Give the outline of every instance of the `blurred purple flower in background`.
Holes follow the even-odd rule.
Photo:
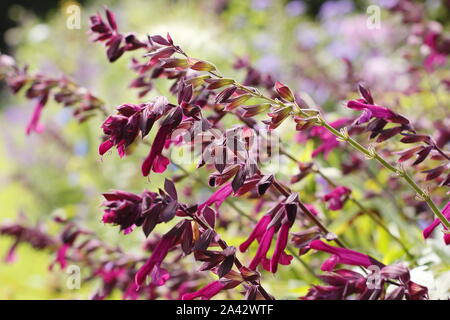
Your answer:
[[[265,55],[256,62],[255,64],[259,71],[263,72],[264,73],[277,74],[279,71],[281,67],[281,61],[279,57],[275,55]]]
[[[320,15],[321,19],[325,20],[338,17],[349,13],[353,11],[354,7],[353,2],[349,0],[341,0],[337,1],[328,1],[322,4],[320,8],[319,17]]]
[[[290,16],[297,16],[301,15],[305,12],[306,8],[304,2],[299,0],[296,0],[288,2],[285,8],[285,12]]]
[[[315,47],[319,42],[320,38],[320,34],[318,29],[312,27],[307,24],[299,24],[296,29],[296,37],[301,46],[307,49],[311,49]]]
[[[271,6],[272,2],[272,0],[252,0],[252,5],[251,3],[252,9],[259,11],[262,11],[267,9]]]

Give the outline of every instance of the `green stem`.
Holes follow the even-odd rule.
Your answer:
[[[450,229],[450,223],[441,212],[433,201],[428,193],[422,190],[412,178],[408,174],[404,169],[400,169],[396,168],[389,163],[379,154],[374,150],[370,150],[366,148],[359,143],[355,140],[347,135],[342,133],[331,126],[326,121],[319,117],[319,124],[327,129],[337,137],[341,140],[346,142],[369,158],[377,161],[383,166],[405,180],[408,184],[416,193],[420,199],[427,203],[427,204],[435,215],[437,216],[443,225]]]

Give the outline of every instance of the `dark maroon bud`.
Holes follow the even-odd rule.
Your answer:
[[[166,205],[160,214],[159,217],[162,222],[167,222],[171,220],[176,214],[178,206],[178,202],[176,200],[172,200]]]
[[[395,127],[388,129],[387,129],[380,131],[379,135],[376,141],[376,142],[380,143],[387,140],[396,135],[400,133],[403,129],[400,125],[399,127]]]
[[[258,193],[259,195],[263,195],[272,184],[274,180],[274,177],[271,173],[270,175],[266,175],[262,177],[262,178],[259,182],[257,188],[258,186]]]
[[[398,114],[394,114],[390,119],[392,122],[402,124],[411,129],[410,123],[408,119],[407,118],[403,116]]]
[[[203,251],[207,250],[207,249],[214,238],[216,234],[213,229],[207,229],[202,233],[200,237],[195,244],[193,248],[193,250],[198,251]]]
[[[316,120],[317,119],[306,119],[298,116],[294,116],[294,120],[296,123],[296,131],[303,131],[311,127],[315,124]]]
[[[191,253],[193,244],[193,235],[192,228],[190,220],[186,225],[185,229],[182,235],[181,242],[181,246],[183,251],[186,255]]]
[[[103,195],[106,200],[102,205],[106,207],[104,210],[104,214],[101,220],[105,223],[111,223],[115,225],[119,225],[121,231],[126,231],[135,224],[141,216],[142,210],[142,196],[134,194],[123,191],[113,191],[115,192],[105,193]]]
[[[207,88],[209,90],[217,89],[222,87],[234,84],[236,82],[232,79],[221,78],[219,79],[205,79],[205,83],[206,82],[209,84]]]
[[[266,111],[270,109],[271,105],[272,104],[266,103],[264,104],[254,105],[250,105],[242,106],[242,109],[244,109],[243,117],[252,117],[256,115]]]
[[[260,278],[260,273],[254,270],[252,270],[244,266],[238,271],[240,271],[242,276],[244,280],[249,281],[258,281]]]
[[[291,90],[285,85],[280,82],[277,81],[275,84],[275,89],[276,91],[284,101],[294,102],[295,100],[294,96]]]
[[[250,94],[245,94],[243,95],[242,95],[227,101],[230,103],[226,106],[225,110],[227,111],[230,111],[243,104],[252,97]]]
[[[400,140],[400,142],[405,143],[411,143],[424,142],[428,144],[432,143],[431,142],[431,138],[429,136],[425,135],[413,134],[403,133],[404,137]]]
[[[383,129],[387,123],[387,121],[383,119],[373,119],[367,126],[367,131],[377,132],[377,133]]]
[[[174,242],[178,241],[186,228],[186,227],[190,225],[190,221],[186,219],[184,219],[178,223],[170,230],[165,234],[166,237],[171,238],[173,237],[175,241]]]
[[[295,175],[291,177],[291,181],[290,179],[291,184],[294,184],[300,181],[306,177],[310,172],[308,171],[303,171],[305,172],[300,172],[300,173]]]
[[[106,34],[110,32],[110,30],[106,24],[97,16],[94,16],[90,18],[90,20],[91,24],[90,29],[94,32],[102,34]]]
[[[403,162],[406,161],[416,154],[418,152],[424,149],[424,147],[422,146],[418,146],[397,152],[394,153],[397,154],[401,156],[398,160],[399,162]]]
[[[113,62],[117,60],[124,52],[124,48],[122,46],[121,48],[122,36],[120,35],[116,35],[111,41],[107,50],[107,56],[110,62]]]
[[[166,178],[165,181],[164,185],[164,189],[169,195],[172,199],[177,200],[178,198],[176,189],[174,184],[173,181]]]
[[[154,79],[158,78],[159,77],[164,73],[164,69],[162,67],[158,67],[154,69],[151,75],[151,78]]]
[[[161,60],[159,59],[167,58],[171,57],[175,51],[175,49],[171,47],[167,47],[157,50],[157,51],[146,54],[145,56],[151,56],[150,63],[151,64],[155,64]]]
[[[225,275],[229,273],[233,266],[235,260],[235,256],[234,255],[230,255],[226,257],[219,267],[217,271],[217,273],[220,279],[221,278],[225,276]]]
[[[106,8],[105,10],[107,19],[109,24],[113,30],[117,31],[117,26],[114,13],[108,9]]]
[[[193,214],[196,212],[197,212],[198,208],[198,206],[196,203],[195,205],[189,206],[186,210],[188,213],[192,215]]]
[[[163,37],[159,35],[154,35],[156,36],[151,36],[150,38],[152,42],[155,42],[161,45],[166,46],[171,46],[171,43]]]
[[[274,211],[272,215],[272,219],[268,225],[266,229],[267,230],[274,226],[278,226],[281,224],[286,212],[285,207],[281,207],[276,211]]]
[[[447,171],[447,165],[443,165],[439,166],[429,170],[422,171],[423,173],[427,173],[425,180],[432,180],[438,178],[446,169]]]
[[[130,117],[141,110],[141,108],[135,105],[129,104],[123,104],[125,105],[121,105],[116,108],[119,114],[124,115],[122,116]]]
[[[224,257],[223,256],[219,254],[215,254],[211,256],[206,257],[202,260],[203,257],[200,256],[201,253],[207,253],[205,252],[199,251],[195,251],[194,255],[196,260],[201,261],[206,261],[199,267],[199,271],[211,270],[211,269],[216,267],[219,263],[223,261]]]
[[[159,216],[158,214],[161,209],[162,209],[162,205],[160,204],[156,204],[156,205],[152,207],[145,218],[143,223],[142,226],[143,231],[145,236],[148,237],[149,235],[153,230],[157,224],[159,220]]]
[[[276,129],[290,114],[292,110],[292,106],[285,106],[287,107],[282,107],[274,110],[267,115],[271,118],[270,121],[262,121],[269,125],[270,130],[271,129]]]
[[[211,226],[214,230],[215,225],[215,221],[216,215],[215,211],[211,208],[207,206],[205,206],[205,208],[203,210],[202,215],[209,226]]]
[[[161,66],[161,68],[165,69],[170,68],[180,68],[184,69],[189,67],[188,61],[187,59],[175,58],[165,58],[160,60],[164,63]]]
[[[419,164],[425,160],[430,153],[433,148],[432,146],[427,146],[429,147],[424,147],[421,151],[417,153],[418,157],[417,158],[413,163],[412,165],[414,166]]]
[[[61,235],[61,239],[64,244],[73,244],[73,243],[80,234],[81,232],[75,228],[75,226],[71,224],[69,224],[64,230]]]
[[[216,67],[210,63],[205,61],[197,61],[199,62],[195,62],[190,68],[197,71],[204,71],[208,72],[216,70]]]
[[[359,84],[359,91],[363,99],[365,100],[367,104],[374,104],[374,101],[372,96],[370,90],[366,88],[361,84]]]
[[[241,166],[239,169],[232,182],[232,188],[234,192],[238,192],[236,191],[243,185],[245,181],[247,176],[247,171],[246,173],[245,167]]]
[[[303,231],[295,233],[293,233],[292,241],[295,247],[300,249],[308,246],[310,242],[311,242],[320,238],[321,234],[321,233],[320,229],[316,226],[315,226]]]
[[[215,103],[218,104],[223,102],[229,99],[233,94],[236,91],[237,87],[233,86],[232,86],[225,89],[218,94],[215,99]]]
[[[141,48],[145,48],[146,46],[146,44],[138,40],[134,34],[129,34],[125,36],[126,50],[130,51],[135,50]]]
[[[181,82],[180,89],[178,93],[178,104],[180,104],[183,102],[187,103],[187,104],[191,101],[193,93],[193,88],[191,84],[187,85],[186,86],[184,82]]]

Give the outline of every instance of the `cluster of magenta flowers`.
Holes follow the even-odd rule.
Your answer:
[[[147,36],[143,42],[134,35],[120,33],[113,13],[106,8],[106,20],[99,14],[92,16],[90,29],[95,41],[105,43],[108,60],[113,63],[127,52],[140,50],[144,61],[132,58],[132,68],[139,76],[129,85],[139,90],[138,97],[143,97],[154,88],[153,79],[164,78],[171,82],[170,91],[176,98],[176,103],[171,103],[164,96],[142,104],[127,103],[116,107],[116,113],[107,116],[101,126],[103,137],[98,149],[99,156],[115,147],[121,158],[132,152],[130,146],[149,137],[152,129],[156,131],[140,170],[143,176],[165,172],[171,161],[164,150],[183,144],[194,144],[201,140],[202,148],[198,165],[212,171],[206,184],[217,189],[204,201],[185,203],[179,201],[175,178],[165,180],[163,189],[135,193],[119,190],[104,193],[102,222],[116,226],[126,235],[139,227],[148,239],[144,246],[145,256],[136,257],[103,243],[91,233],[68,221],[60,221],[64,228],[58,237],[51,237],[37,228],[25,227],[20,224],[0,227],[0,233],[16,238],[6,260],[11,261],[16,246],[23,241],[38,249],[52,249],[55,255],[51,268],[58,266],[64,270],[72,260],[88,265],[92,277],[102,278],[101,288],[92,295],[96,299],[106,299],[116,287],[121,290],[124,298],[210,299],[222,292],[240,287],[246,299],[275,299],[263,286],[262,269],[274,273],[308,252],[322,252],[332,255],[320,265],[323,272],[319,277],[326,285],[314,285],[302,299],[428,299],[428,289],[410,280],[410,270],[403,264],[386,265],[369,256],[346,247],[339,237],[328,230],[322,219],[322,215],[312,204],[304,202],[303,195],[295,192],[251,157],[249,140],[257,134],[258,115],[267,117],[260,123],[272,131],[290,119],[295,123],[299,141],[311,139],[316,143],[312,158],[328,157],[330,153],[348,143],[366,157],[377,160],[409,183],[437,217],[422,233],[426,239],[442,223],[445,243],[450,244],[448,221],[450,217],[450,202],[440,211],[429,196],[421,190],[403,169],[394,167],[377,152],[376,146],[394,137],[400,137],[399,142],[405,144],[416,143],[414,147],[397,152],[400,164],[415,157],[412,166],[429,165],[427,160],[440,161],[438,167],[425,168],[426,180],[436,180],[435,187],[448,187],[450,183],[450,155],[441,148],[450,138],[450,134],[442,134],[440,142],[430,136],[417,133],[412,124],[406,117],[384,106],[375,104],[372,94],[366,87],[359,85],[360,98],[347,101],[346,108],[360,112],[356,118],[340,118],[328,124],[319,110],[312,108],[286,85],[251,66],[248,60],[240,58],[233,67],[247,71],[243,83],[223,77],[212,63],[190,57],[175,43],[171,36]],[[37,131],[40,114],[52,90],[61,90],[53,94],[55,100],[69,106],[77,105],[76,114],[102,109],[102,102],[88,93],[80,94],[80,89],[72,83],[43,76],[28,76],[26,69],[18,69],[8,57],[2,55],[1,66],[10,88],[16,92],[28,82],[27,98],[35,98],[39,101],[26,132]],[[222,202],[245,197],[259,200],[257,214],[269,207],[258,219],[250,217],[253,228],[246,240],[239,245],[240,254],[246,253],[252,245],[257,248],[246,266],[238,257],[237,248],[228,245],[217,230],[223,221],[220,213]],[[299,173],[290,179],[293,185],[312,173],[320,175],[328,189],[320,200],[332,211],[343,210],[347,201],[354,201],[351,188],[335,184],[317,168],[316,163],[299,163],[283,149],[279,151],[298,163]],[[425,43],[433,50],[426,65],[437,66],[444,52],[438,35],[430,33]],[[228,113],[241,122],[239,135],[236,128],[226,129],[219,137],[209,135],[209,129],[219,127],[221,119]],[[183,270],[180,262],[186,255],[201,263],[197,271],[213,273],[218,279],[204,285],[201,272]],[[344,172],[350,172],[364,166],[360,156],[352,154]],[[364,134],[375,140],[375,146],[366,148],[352,138],[365,138]],[[160,237],[152,232],[162,223],[174,223],[168,231]],[[366,270],[378,269],[375,284]],[[361,267],[362,273],[356,269],[337,269],[338,265]],[[292,232],[299,225],[301,232]],[[323,241],[334,242],[336,247]],[[101,259],[95,256],[101,251]]]
[[[65,107],[74,107],[73,115],[81,122],[82,122],[96,115],[99,110],[104,113],[103,108],[103,102],[86,89],[79,86],[70,79],[66,77],[52,77],[42,73],[30,74],[27,66],[20,68],[12,57],[5,55],[0,55],[0,78],[5,78],[8,86],[15,95],[26,87],[25,95],[28,99],[37,101],[35,107],[26,129],[27,136],[33,132],[42,132],[44,128],[40,121],[42,112],[50,97]]]
[[[428,298],[428,289],[410,280],[410,272],[407,267],[401,264],[386,266],[370,256],[348,249],[334,247],[325,243],[320,240],[314,240],[308,245],[312,249],[328,253],[332,255],[329,259],[324,262],[320,269],[327,272],[319,277],[328,285],[313,286],[308,292],[307,295],[301,298],[307,300],[341,300],[354,295],[360,300],[375,300],[379,299],[392,300],[400,300],[404,298],[411,300],[422,300]],[[373,279],[369,278],[374,275],[361,275],[360,273],[347,269],[336,269],[336,264],[341,264],[353,266],[358,266],[366,268],[376,268],[379,273],[379,277]],[[387,282],[391,284],[396,288],[387,293],[384,284]]]

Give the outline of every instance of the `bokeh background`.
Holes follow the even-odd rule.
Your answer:
[[[411,65],[421,66],[421,51],[411,42],[409,29],[400,16],[389,11],[395,0],[362,1],[280,0],[206,0],[60,1],[2,1],[0,5],[1,51],[14,56],[21,65],[28,64],[31,70],[56,75],[66,74],[104,100],[109,110],[123,103],[137,103],[167,92],[167,85],[161,81],[148,97],[139,100],[135,91],[127,87],[134,75],[128,68],[128,58],[109,65],[102,45],[90,43],[88,32],[88,17],[106,5],[116,13],[120,29],[125,32],[132,31],[138,35],[169,33],[190,55],[214,62],[222,73],[242,79],[244,71],[234,70],[232,66],[237,57],[247,57],[257,69],[287,83],[296,91],[304,91],[333,118],[352,114],[339,103],[344,99],[355,96],[355,83],[362,78],[377,96],[382,96],[383,102],[395,102],[399,111],[418,121],[426,116],[427,121],[423,127],[432,130],[434,121],[442,120],[450,114],[448,92],[439,85],[441,80],[448,76],[448,68],[442,68],[431,75],[423,72],[416,77],[407,72]],[[72,118],[70,108],[64,109],[52,101],[47,104],[43,119],[46,129],[41,135],[25,136],[25,126],[32,112],[33,102],[25,99],[22,95],[14,96],[2,85],[0,104],[0,223],[17,219],[19,215],[25,215],[29,225],[39,224],[50,233],[57,233],[59,227],[51,218],[58,216],[74,219],[112,244],[118,244],[129,251],[140,250],[144,238],[141,232],[123,236],[115,229],[101,223],[100,193],[112,189],[122,189],[134,192],[160,185],[164,178],[154,174],[151,182],[140,176],[139,165],[147,150],[140,148],[132,155],[120,160],[114,152],[101,157],[97,153],[102,118],[92,119],[80,125]],[[343,151],[331,153],[327,160],[319,159],[325,171],[340,182],[353,188],[355,195],[381,212],[389,224],[390,229],[401,237],[420,258],[413,267],[413,273],[422,283],[432,285],[432,297],[445,297],[450,287],[450,253],[439,238],[426,243],[421,239],[420,226],[414,227],[406,223],[399,211],[406,216],[416,217],[417,212],[403,205],[401,196],[393,202],[384,201],[388,195],[368,199],[367,193],[383,194],[391,178],[388,173],[370,165],[365,174],[344,176],[336,169],[348,155]],[[48,272],[48,266],[53,257],[50,253],[32,250],[28,245],[20,245],[15,263],[0,263],[0,299],[86,299],[97,285],[95,281],[83,284],[80,290],[68,290],[65,285],[67,275],[64,271]],[[330,212],[317,201],[316,206],[324,211],[333,232],[344,235],[353,248],[361,248],[388,264],[404,258],[401,248],[391,242],[387,234],[366,217],[353,218],[359,209],[349,204],[343,212]],[[267,272],[263,278],[266,289],[277,296],[292,299],[304,294],[311,283],[317,283],[298,262],[281,269],[276,278]],[[423,1],[427,17],[440,22],[445,31],[449,28],[450,10],[447,1]],[[230,207],[225,206],[221,211],[226,218],[233,221],[224,236],[230,245],[239,245],[244,239],[240,228],[249,224],[239,219]],[[381,29],[371,30],[366,27],[366,9],[371,3],[381,7]],[[81,8],[81,29],[68,30],[66,7],[77,3]],[[289,144],[289,149],[302,161],[310,160],[313,142]],[[292,188],[316,195],[321,193],[320,182],[311,176]],[[293,163],[286,161],[278,174],[287,180],[299,170]],[[194,193],[206,198],[212,191],[199,184],[186,181],[180,184],[194,188]],[[284,142],[296,141],[293,126],[282,126],[279,130]],[[0,241],[0,256],[5,255],[13,240],[3,237]],[[208,171],[197,170],[194,163],[187,167],[206,182]],[[251,213],[253,202],[243,204],[244,209]],[[421,89],[405,95],[411,86]],[[306,260],[316,264],[313,256]]]

